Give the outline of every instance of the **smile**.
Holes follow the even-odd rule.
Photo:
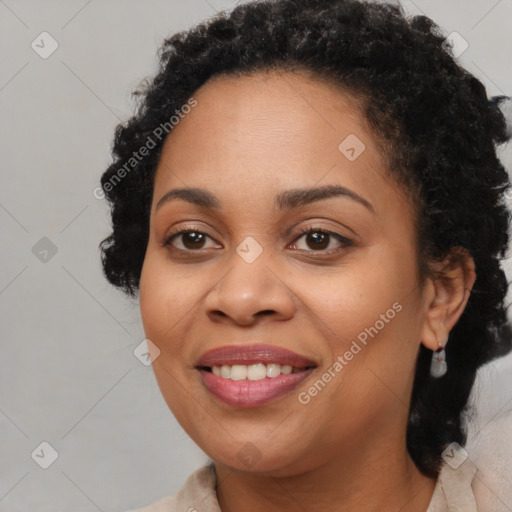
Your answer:
[[[282,365],[275,363],[266,364],[262,363],[256,363],[258,364],[246,365],[232,365],[212,366],[212,373],[225,379],[238,380],[242,380],[247,379],[253,381],[262,380],[266,378],[275,378],[282,374],[286,375],[300,372],[300,369],[289,365]]]
[[[254,345],[250,346],[226,346],[206,352],[199,360],[196,368],[200,373],[205,388],[215,397],[226,404],[235,407],[255,407],[269,403],[290,392],[311,374],[317,365],[312,361],[286,349],[268,345]]]

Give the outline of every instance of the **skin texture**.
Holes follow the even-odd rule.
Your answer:
[[[140,282],[140,307],[146,335],[161,351],[153,366],[161,392],[174,415],[193,440],[214,460],[218,477],[218,496],[222,511],[361,510],[426,511],[436,482],[420,474],[406,450],[405,437],[415,360],[420,343],[433,350],[444,342],[463,310],[475,278],[472,259],[456,265],[438,264],[448,278],[419,282],[412,196],[385,173],[384,161],[354,99],[340,88],[317,81],[301,72],[257,72],[245,77],[216,77],[194,93],[198,105],[172,131],[165,144],[155,179],[149,239]],[[299,388],[273,402],[254,408],[233,408],[211,396],[194,365],[202,354],[215,347],[264,343],[290,349],[314,361],[318,367]],[[396,302],[402,307],[307,405],[299,402],[297,394],[310,388],[365,329],[375,325]],[[352,199],[338,196],[283,211],[274,206],[274,197],[283,190],[341,184],[366,199],[374,211]],[[201,187],[218,196],[220,209],[200,207],[180,199],[163,203],[157,210],[157,203],[171,188]],[[345,246],[332,236],[326,249],[318,249],[311,238],[299,232],[307,227],[336,232],[352,242]],[[247,236],[254,238],[264,251],[253,263],[246,263],[235,250]],[[337,147],[351,133],[365,143],[365,150],[352,162]],[[169,247],[163,244],[170,234],[189,228],[209,235],[196,250],[190,239],[178,235]],[[248,442],[260,459],[249,468],[240,455]]]

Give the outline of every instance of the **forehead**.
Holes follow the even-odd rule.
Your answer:
[[[181,143],[193,131],[196,136],[193,143],[204,147],[209,144],[213,146],[222,139],[228,145],[252,134],[253,143],[276,148],[278,141],[287,147],[294,146],[310,150],[316,148],[325,150],[330,143],[335,143],[344,135],[353,134],[365,139],[371,146],[374,138],[369,138],[361,110],[361,101],[340,87],[319,81],[302,71],[277,71],[256,72],[250,75],[235,76],[227,75],[215,76],[194,93],[197,105],[170,133],[167,145]],[[233,144],[229,149],[232,154],[238,149],[242,152],[246,149]],[[326,143],[319,146],[320,139]]]
[[[360,101],[340,87],[317,80],[303,72],[279,71],[266,71],[244,76],[216,76],[193,94],[198,104],[173,129],[165,142],[155,182],[155,189],[188,186],[208,187],[223,196],[229,186],[231,191],[252,190],[252,197],[268,195],[270,189],[291,188],[295,186],[339,184],[364,191],[370,202],[387,181],[384,171],[384,161],[376,142],[365,123]]]

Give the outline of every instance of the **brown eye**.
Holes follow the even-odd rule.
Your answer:
[[[306,242],[310,248],[315,249],[324,249],[328,247],[330,235],[322,232],[311,232],[306,234],[305,238]]]
[[[345,248],[353,245],[353,243],[348,239],[337,233],[316,228],[306,228],[294,241],[293,248],[309,252],[319,252],[327,254],[341,251]],[[334,242],[334,248],[332,246]]]
[[[185,247],[189,249],[197,249],[201,248],[204,244],[205,240],[205,236],[203,233],[192,231],[188,232],[182,233],[182,242]]]
[[[190,230],[182,230],[167,237],[162,245],[165,247],[171,247],[178,250],[191,252],[203,249],[208,240],[214,240],[208,235],[198,230],[188,229]],[[214,248],[219,246],[214,244]]]

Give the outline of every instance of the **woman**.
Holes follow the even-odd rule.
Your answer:
[[[507,250],[509,213],[502,200],[510,182],[494,148],[508,139],[499,101],[488,101],[483,84],[456,64],[440,30],[424,15],[407,19],[399,7],[353,0],[278,0],[244,4],[192,30],[172,36],[162,47],[160,72],[140,93],[142,99],[137,114],[116,132],[113,163],[102,176],[102,187],[112,207],[113,232],[102,244],[104,270],[109,282],[138,297],[156,379],[166,402],[181,425],[212,461],[192,475],[178,494],[146,507],[143,511],[281,511],[354,510],[405,511],[478,510],[471,484],[477,469],[464,448],[466,406],[478,367],[510,350],[512,337],[503,302],[508,285],[499,263]]]

